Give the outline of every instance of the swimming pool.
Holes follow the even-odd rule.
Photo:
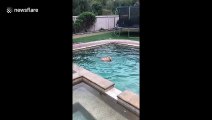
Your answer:
[[[76,50],[73,54],[73,62],[86,69],[103,77],[115,83],[115,87],[122,91],[126,90],[130,90],[138,94],[139,94],[139,48],[132,47],[115,44],[107,44],[109,45],[104,45],[89,49],[77,51]],[[110,62],[103,62],[102,63],[101,58],[106,56],[110,56],[113,60]]]

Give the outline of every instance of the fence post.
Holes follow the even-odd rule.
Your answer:
[[[109,31],[109,19],[107,14],[107,28]]]
[[[114,17],[114,29],[115,27],[115,15]]]

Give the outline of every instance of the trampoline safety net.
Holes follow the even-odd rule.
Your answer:
[[[120,27],[135,28],[139,28],[139,7],[133,6],[129,6],[125,7],[118,7],[117,10],[119,15],[119,19],[117,23],[117,26]]]

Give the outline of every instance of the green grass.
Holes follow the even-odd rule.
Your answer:
[[[130,35],[130,37],[137,37],[135,38],[128,38],[128,33],[126,32],[122,32],[120,36],[119,37],[115,35],[114,34],[112,31],[111,33],[107,33],[98,35],[90,36],[86,37],[78,38],[73,39],[73,43],[84,42],[88,42],[101,40],[110,39],[123,39],[132,40],[139,41],[140,37],[139,39],[139,33],[135,33],[131,32]]]

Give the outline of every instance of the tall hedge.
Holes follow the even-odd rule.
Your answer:
[[[96,17],[95,14],[94,14],[91,12],[84,12],[80,14],[77,18],[74,24],[74,29],[75,27],[76,32],[78,32],[82,30],[84,30],[86,33],[90,27],[93,26],[96,21]]]

